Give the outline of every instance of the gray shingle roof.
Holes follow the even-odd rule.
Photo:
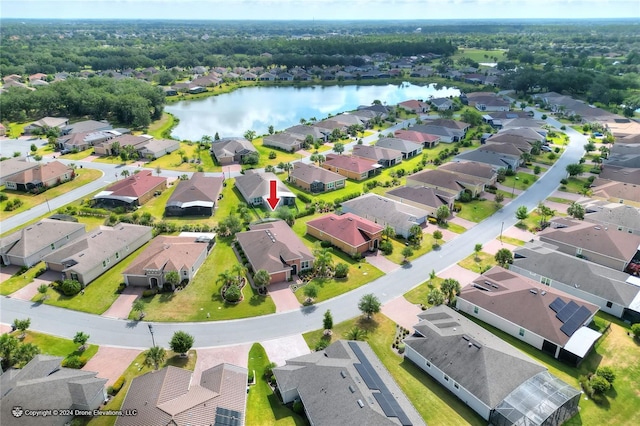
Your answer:
[[[310,184],[317,181],[321,182],[325,184],[347,179],[344,176],[328,170],[309,164],[298,162],[296,162],[292,171],[291,172],[291,177],[306,183]]]
[[[452,194],[427,187],[405,187],[394,188],[386,193],[387,196],[393,196],[399,198],[402,203],[406,200],[421,204],[433,210],[435,210],[442,205],[449,205],[452,201]]]
[[[186,203],[203,202],[211,202],[215,204],[222,189],[224,177],[207,177],[202,173],[194,173],[190,179],[185,181],[181,180],[167,202],[167,206],[182,206]]]
[[[342,203],[342,207],[344,211],[352,212],[357,215],[371,220],[375,218],[376,222],[392,224],[396,228],[404,228],[408,224],[414,224],[419,223],[419,219],[428,216],[429,212],[423,209],[400,203],[385,197],[380,196],[372,193],[368,193],[356,198]]]
[[[85,228],[85,224],[47,219],[43,219],[32,225],[27,226],[20,230],[0,239],[0,251],[5,254],[9,254],[24,257],[28,256],[39,251],[64,237],[80,230]]]
[[[384,148],[392,149],[400,151],[404,153],[412,152],[418,149],[422,148],[420,144],[413,142],[397,138],[380,138],[376,144],[376,146]]]
[[[287,196],[295,196],[274,173],[248,170],[244,175],[237,176],[235,179],[235,185],[248,203],[251,203],[252,199],[260,197],[268,197],[270,190],[270,181],[275,180],[277,183],[277,193],[287,193]]]
[[[612,226],[621,226],[625,228],[629,228],[635,230],[640,230],[640,210],[632,206],[617,204],[615,204],[611,207],[603,207],[598,211],[585,214],[585,220]]]
[[[377,161],[382,160],[391,160],[396,159],[402,156],[402,152],[398,150],[380,147],[376,146],[364,145],[355,145],[353,148],[352,155],[355,156],[372,159]]]
[[[253,152],[257,152],[255,147],[247,140],[243,138],[224,138],[217,141],[213,141],[211,145],[211,150],[216,158],[217,159],[232,157],[236,155],[244,155]]]
[[[424,337],[409,337],[404,340],[405,344],[413,349],[452,379],[487,405],[493,408],[526,380],[547,369],[491,333],[467,319],[461,314],[441,304],[426,311],[417,316],[422,320],[413,328]]]

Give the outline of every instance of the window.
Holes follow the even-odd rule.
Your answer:
[[[71,275],[71,279],[75,281],[78,281],[78,275],[77,273],[73,273],[72,271]]]
[[[118,259],[119,259],[119,254],[117,251],[115,254],[115,258]]]
[[[50,246],[51,250],[55,250],[55,245],[53,242]]]
[[[541,277],[541,283],[545,285],[550,286],[551,282],[551,279],[546,277]]]
[[[454,388],[459,389],[459,387],[458,383],[455,383],[454,381]]]
[[[576,255],[582,255],[582,248],[577,248],[576,251]]]
[[[103,268],[106,268],[106,260],[103,260],[102,265],[103,263]]]
[[[612,303],[611,301],[607,301],[606,306],[607,308],[611,308],[612,307]]]
[[[519,336],[524,336],[525,332],[524,328],[520,328],[519,331]]]
[[[479,309],[476,305],[474,308],[474,314],[478,314],[479,310]]]
[[[427,367],[430,368],[431,368],[431,363],[429,361],[425,361]]]
[[[446,375],[444,375],[444,380],[448,382],[449,381],[449,377]]]

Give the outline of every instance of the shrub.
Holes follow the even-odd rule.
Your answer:
[[[74,280],[68,280],[68,279],[63,281],[59,288],[65,296],[73,296],[77,294],[81,291],[82,286],[81,285],[78,281]]]
[[[274,160],[272,159],[276,159],[277,155],[275,151],[270,151],[268,155],[268,158]]]
[[[560,152],[560,148],[559,147],[555,147],[554,150],[555,153],[559,153]]]
[[[335,278],[346,278],[348,274],[349,268],[349,266],[345,263],[338,263],[335,268]]]
[[[636,323],[631,326],[631,330],[633,334],[636,339],[640,339],[640,323]]]
[[[248,382],[249,384],[253,383],[254,379],[254,375],[252,371],[248,373]]]
[[[236,302],[240,301],[242,295],[239,286],[235,284],[231,284],[227,289],[224,297],[227,301],[232,302]]]
[[[541,170],[541,167],[537,165],[534,168],[534,174],[536,175],[540,174]]]
[[[397,348],[399,353],[402,354],[405,352],[405,344],[403,343],[399,343],[401,344],[398,344]]]
[[[305,194],[303,193],[299,193],[297,196],[300,201],[304,203],[309,203],[311,202],[311,198]]]
[[[34,276],[37,277],[38,277],[43,274],[48,270],[46,269],[48,268],[44,267],[42,268],[37,271],[36,272]]]
[[[612,385],[615,379],[615,373],[611,367],[605,366],[601,367],[596,370],[596,375],[603,378],[609,382]]]
[[[565,178],[564,178],[560,180],[560,182],[562,185],[566,185],[568,184],[568,180]]]
[[[566,130],[566,125],[563,125],[559,128],[562,130]]]
[[[472,195],[468,192],[466,191],[462,193],[459,199],[460,202],[468,202],[472,201]]]
[[[594,392],[595,393],[599,393],[601,394],[606,392],[611,388],[611,384],[604,378],[597,375],[595,375],[591,377],[590,381],[590,385]]]
[[[121,389],[125,383],[126,380],[124,376],[120,376],[114,383],[112,386],[113,387],[114,395],[118,393]]]
[[[315,347],[315,351],[320,351],[325,349],[329,344],[329,340],[327,339],[320,339],[317,343]]]
[[[296,400],[293,404],[292,409],[295,413],[300,414],[302,414],[304,409],[302,402],[300,400]]]
[[[380,244],[380,250],[386,255],[390,255],[393,251],[393,247],[390,241],[385,241],[381,243]]]
[[[321,241],[320,245],[321,245],[322,248],[328,248],[332,247],[332,243],[329,241]]]
[[[71,355],[63,360],[62,366],[64,367],[76,369],[80,369],[85,365],[87,361],[85,357],[81,357],[76,355]]]
[[[143,291],[142,296],[143,297],[150,297],[155,295],[159,291],[156,289],[147,289]]]
[[[4,193],[0,193],[0,202],[6,201],[8,200],[8,196]]]

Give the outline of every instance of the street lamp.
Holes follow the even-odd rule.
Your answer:
[[[504,222],[503,220],[501,225],[500,240],[502,246],[502,238],[504,223]]]
[[[512,189],[511,199],[512,198],[514,197],[514,193],[515,189],[516,181],[520,179],[518,178],[520,177],[516,176],[515,175]]]
[[[51,211],[49,203],[48,198],[45,196],[46,203],[48,208],[49,214]]]
[[[152,338],[153,347],[155,347],[156,346],[154,338],[154,333],[152,324],[148,324],[148,328]]]

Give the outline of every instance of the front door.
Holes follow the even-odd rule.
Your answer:
[[[298,265],[294,264],[290,266],[292,266],[292,275],[297,275],[297,266]]]

